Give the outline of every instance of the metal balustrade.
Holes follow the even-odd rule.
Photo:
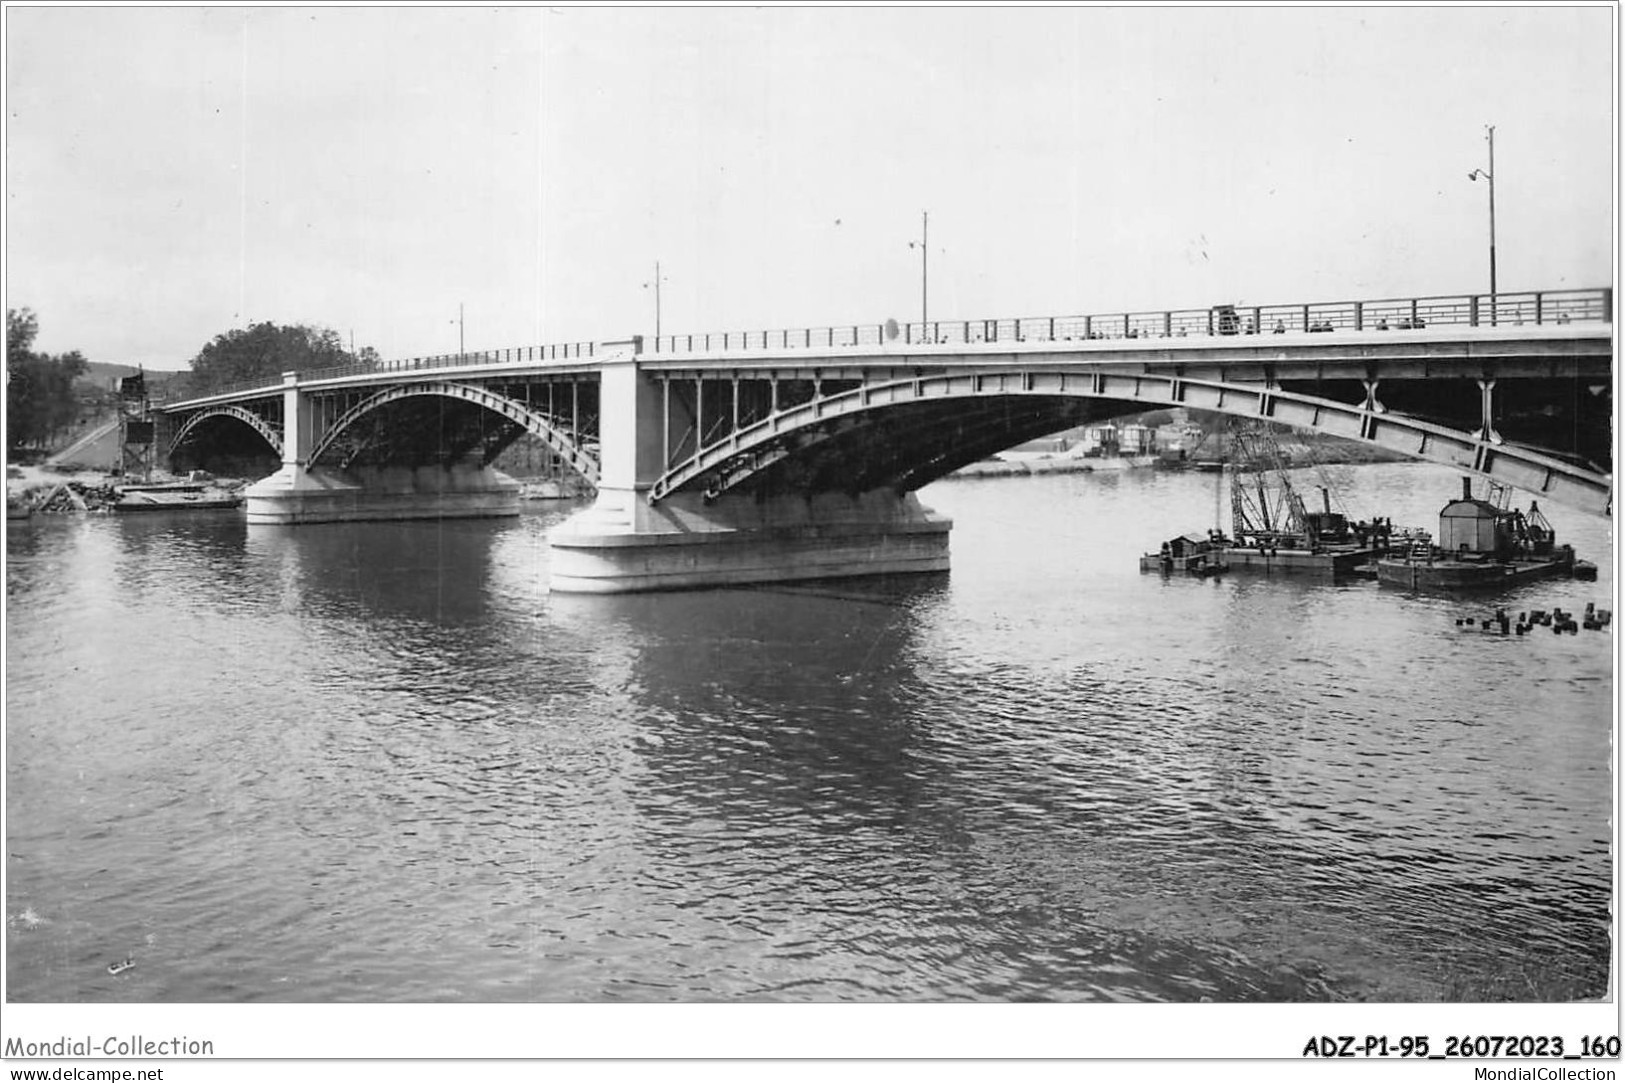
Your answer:
[[[855,348],[890,344],[959,346],[1010,343],[1171,338],[1348,331],[1416,330],[1431,327],[1502,327],[1612,321],[1611,288],[1515,293],[1259,305],[1221,305],[1200,309],[1059,316],[844,325],[764,331],[664,335],[648,341],[649,350],[658,355],[761,349],[768,350]]]
[[[373,364],[358,363],[299,373],[301,382],[341,378],[349,376],[432,370],[461,367],[474,367],[591,358],[596,355],[597,344],[593,342],[574,343],[512,348],[381,361]]]
[[[451,368],[590,359],[597,355],[599,342],[577,342],[408,358],[376,362],[359,362],[300,372],[301,383],[355,376],[411,372]],[[173,400],[166,398],[153,400],[154,406],[192,398],[212,397],[259,390],[268,390],[281,384],[280,378],[274,385],[258,380],[221,385],[198,394],[189,393]]]

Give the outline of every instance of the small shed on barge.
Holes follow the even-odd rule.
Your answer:
[[[1211,534],[1206,536],[1189,532],[1163,543],[1158,553],[1147,553],[1140,558],[1141,571],[1192,572],[1203,575],[1213,574],[1224,570],[1224,539]]]
[[[1471,479],[1463,477],[1463,496],[1446,504],[1440,513],[1438,548],[1445,553],[1497,554],[1507,551],[1513,545],[1512,515],[1494,505],[1471,496]]]
[[[1206,536],[1193,533],[1186,533],[1164,543],[1161,549],[1161,555],[1164,560],[1186,561],[1193,557],[1204,556],[1214,548],[1213,540]]]

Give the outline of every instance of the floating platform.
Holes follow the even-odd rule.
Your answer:
[[[228,510],[240,507],[244,501],[241,494],[210,487],[201,483],[175,483],[171,484],[132,485],[119,486],[116,491],[118,499],[110,506],[117,512],[164,511],[169,510]]]
[[[1358,577],[1369,574],[1369,567],[1387,552],[1379,547],[1331,547],[1314,550],[1304,549],[1245,547],[1230,547],[1223,549],[1221,559],[1232,570],[1270,575],[1300,575],[1314,577]]]
[[[1555,532],[1533,501],[1527,514],[1506,507],[1507,487],[1492,483],[1486,500],[1472,497],[1471,477],[1462,478],[1462,496],[1446,503],[1440,513],[1440,545],[1418,545],[1377,562],[1378,583],[1416,591],[1456,591],[1506,588],[1526,581],[1565,576],[1594,579],[1597,570],[1591,562],[1577,561],[1572,545],[1557,545]]]
[[[1164,576],[1188,576],[1205,579],[1210,576],[1220,576],[1230,570],[1221,559],[1181,559],[1181,561],[1165,561],[1154,553],[1147,553],[1139,559],[1139,568],[1143,572],[1158,572]]]
[[[1503,588],[1534,580],[1574,575],[1576,570],[1573,549],[1563,545],[1543,559],[1484,560],[1436,559],[1417,557],[1385,559],[1377,562],[1377,576],[1379,584],[1417,591],[1452,591]]]
[[[1207,536],[1191,533],[1171,539],[1163,544],[1158,553],[1145,553],[1140,560],[1141,572],[1188,575],[1198,577],[1207,577],[1223,573],[1227,568],[1223,555],[1223,546],[1211,535]]]
[[[1218,553],[1193,557],[1177,558],[1165,558],[1158,554],[1143,554],[1140,561],[1141,572],[1206,577],[1221,574],[1229,569]]]

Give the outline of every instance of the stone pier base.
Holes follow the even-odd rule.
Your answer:
[[[914,494],[871,493],[855,498],[827,494],[810,499],[785,497],[766,502],[722,499],[712,506],[680,494],[651,509],[641,493],[601,491],[596,503],[551,532],[551,589],[558,592],[621,593],[873,575],[947,571],[951,521],[921,506]]]
[[[520,514],[518,482],[490,468],[456,466],[362,468],[341,472],[320,467],[307,469],[290,464],[244,491],[248,524],[279,524],[511,516]]]

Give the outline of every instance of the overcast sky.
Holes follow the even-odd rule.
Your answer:
[[[36,310],[42,351],[82,350],[90,359],[179,369],[216,334],[260,320],[326,326],[391,358],[457,349],[461,303],[468,349],[629,336],[654,329],[653,264],[661,262],[663,331],[741,330],[919,318],[921,211],[930,211],[930,315],[963,319],[1487,291],[1488,185],[1467,175],[1489,165],[1485,126],[1494,123],[1500,285],[1503,291],[1607,286],[1612,274],[1614,163],[1613,8],[1526,8],[577,9],[9,8],[6,12],[6,305]]]

